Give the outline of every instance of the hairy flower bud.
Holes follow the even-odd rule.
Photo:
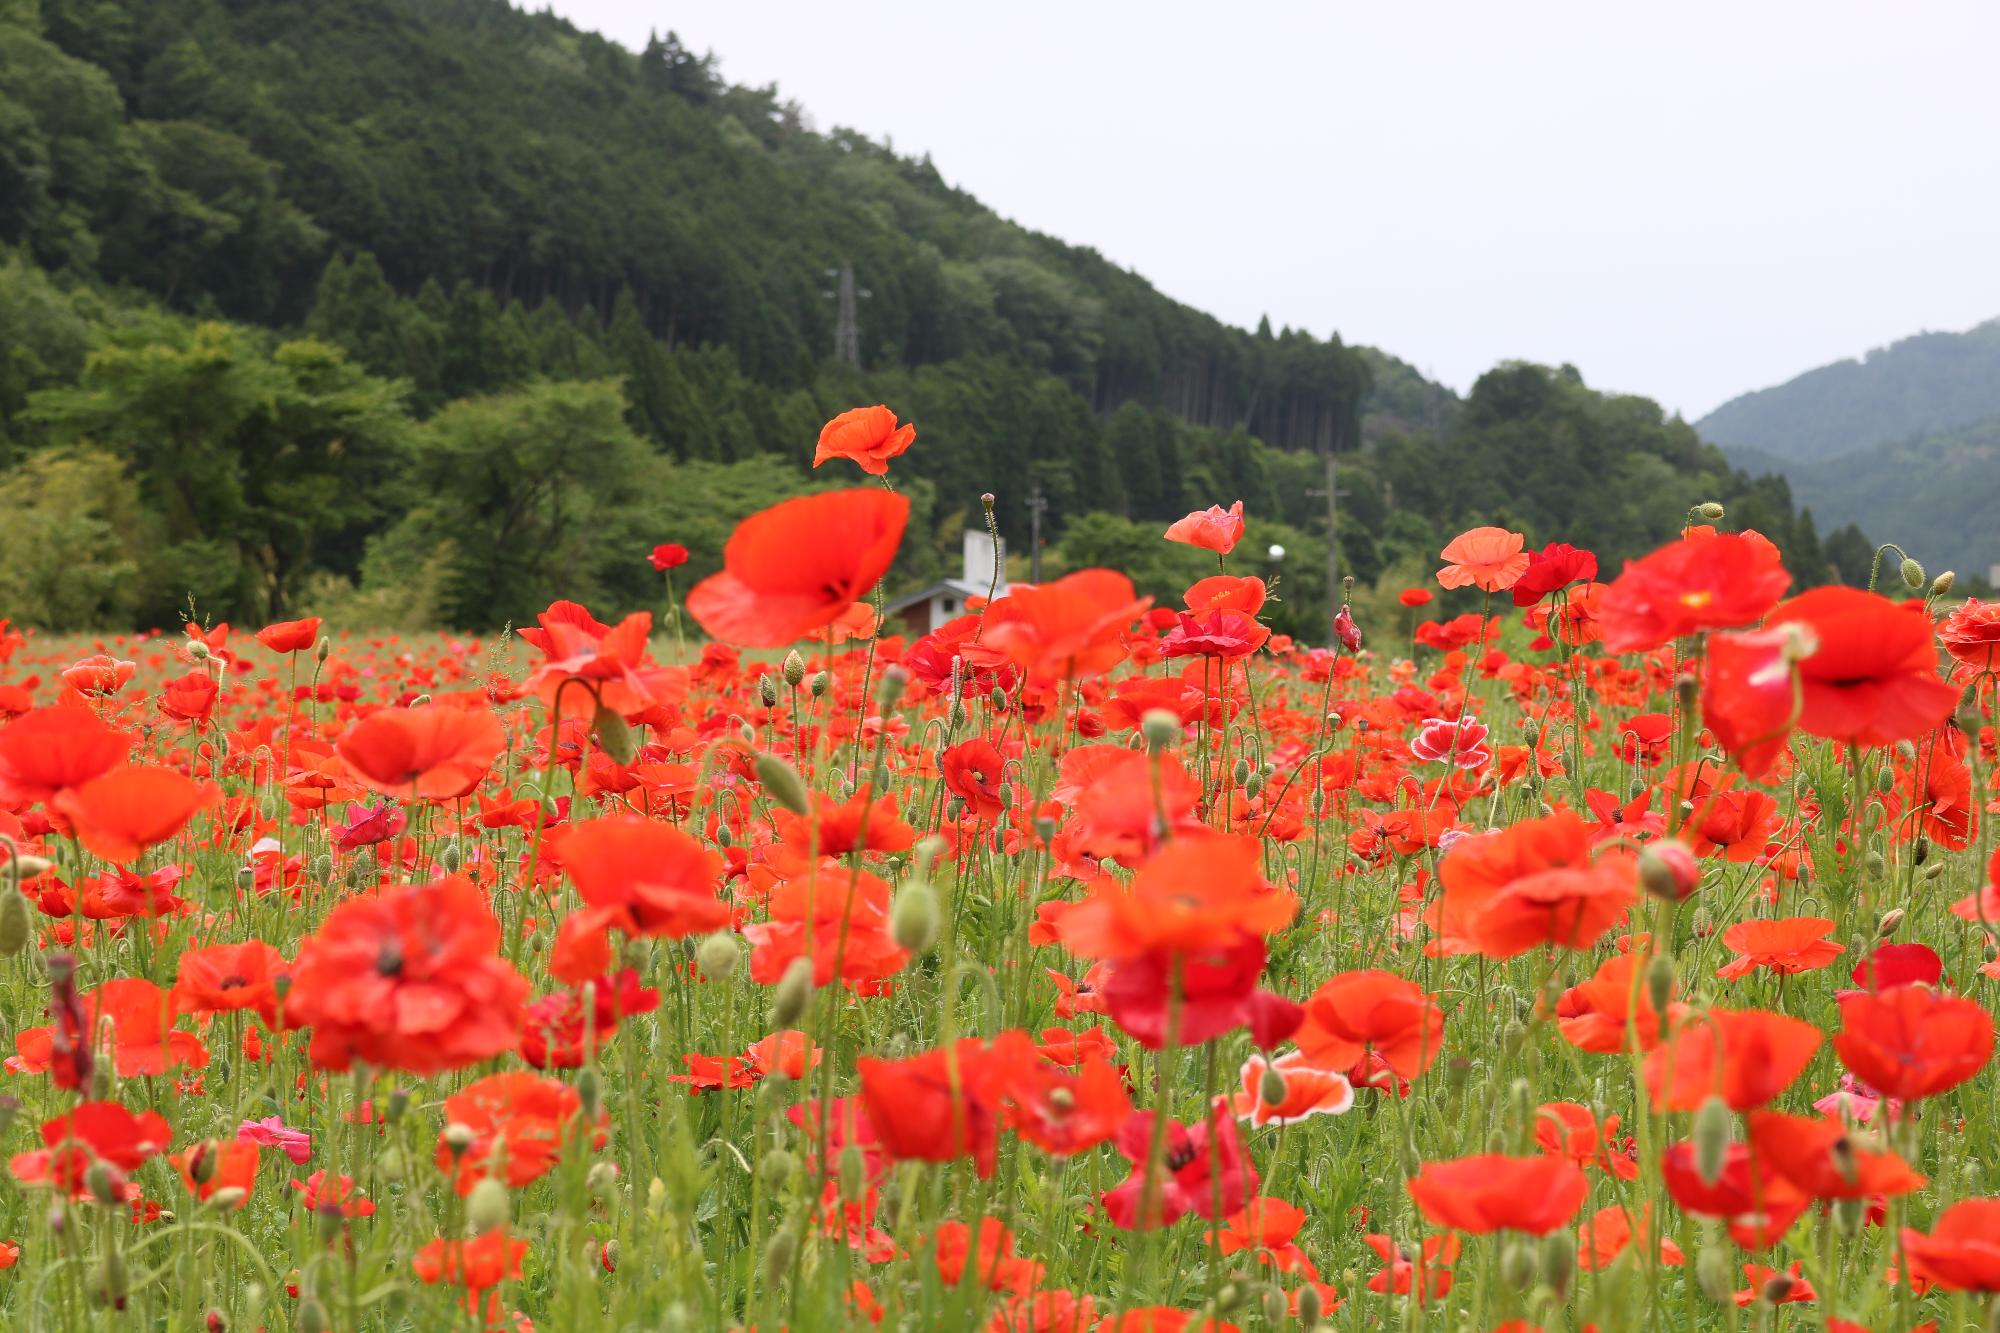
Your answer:
[[[704,977],[717,981],[727,981],[733,977],[740,963],[741,953],[736,936],[729,932],[717,932],[704,937],[696,951],[696,961],[700,972]]]
[[[1711,501],[1703,503],[1697,507],[1699,515],[1710,522],[1718,521],[1725,516],[1724,505]]]
[[[1298,1292],[1298,1320],[1302,1333],[1311,1333],[1319,1325],[1323,1312],[1323,1304],[1316,1284],[1308,1282]]]
[[[1676,839],[1665,839],[1648,843],[1641,851],[1638,864],[1641,885],[1648,894],[1666,901],[1683,901],[1698,889],[1701,879],[1700,865],[1688,845]]]
[[[1905,586],[1913,591],[1925,588],[1929,580],[1929,576],[1921,564],[1913,558],[1905,556],[1900,564],[1900,575]]]
[[[801,816],[810,812],[809,792],[804,779],[791,764],[773,753],[767,751],[758,753],[754,765],[756,775],[773,801],[783,808]]]
[[[1548,1234],[1544,1239],[1541,1252],[1541,1278],[1544,1285],[1559,1296],[1566,1296],[1575,1276],[1577,1265],[1577,1247],[1575,1234],[1566,1229],[1558,1229]]]
[[[1734,1296],[1734,1272],[1731,1256],[1726,1246],[1715,1244],[1704,1244],[1698,1253],[1696,1264],[1697,1283],[1701,1291],[1717,1304],[1730,1302]]]
[[[899,948],[914,954],[924,953],[935,943],[939,932],[939,905],[935,889],[927,880],[913,878],[903,886],[896,896],[891,909],[892,934]]]
[[[1696,1172],[1703,1183],[1712,1186],[1719,1180],[1724,1170],[1731,1141],[1732,1114],[1726,1102],[1719,1096],[1711,1095],[1702,1102],[1695,1115],[1693,1129]]]
[[[1525,1238],[1517,1235],[1509,1238],[1502,1250],[1500,1258],[1500,1271],[1503,1281],[1510,1287],[1520,1291],[1531,1289],[1535,1281],[1538,1269],[1538,1258],[1534,1249]]]
[[[757,688],[760,701],[764,707],[769,708],[775,707],[779,698],[779,694],[776,681],[767,673],[759,676],[757,682]]]
[[[814,673],[810,680],[809,689],[811,697],[815,699],[822,698],[827,692],[831,684],[831,674],[823,669]]]
[[[806,674],[806,664],[802,655],[795,648],[788,651],[782,661],[781,673],[788,686],[795,688],[803,682]]]
[[[11,957],[19,953],[26,947],[33,932],[30,914],[26,899],[21,892],[9,885],[0,885],[0,957]]]
[[[770,1017],[773,1028],[788,1028],[793,1026],[804,1012],[813,992],[813,973],[811,961],[799,957],[788,966],[774,989]]]
[[[776,1287],[790,1271],[798,1250],[798,1237],[795,1230],[788,1224],[775,1231],[767,1243],[762,1259],[764,1280],[768,1286]]]
[[[601,707],[594,714],[592,728],[601,749],[619,766],[629,766],[637,756],[639,746],[637,737],[621,714],[614,710]]]
[[[1141,730],[1149,748],[1156,752],[1166,749],[1179,739],[1182,729],[1178,715],[1163,709],[1155,709],[1146,711],[1141,720]]]
[[[467,1223],[475,1234],[481,1235],[506,1225],[510,1219],[511,1211],[510,1197],[506,1186],[499,1180],[489,1176],[477,1181],[467,1199]]]
[[[1930,588],[1930,595],[1934,598],[1940,598],[1949,594],[1955,584],[1955,571],[1947,570],[1942,572],[1933,579]]]

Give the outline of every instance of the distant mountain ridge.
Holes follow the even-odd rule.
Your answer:
[[[1818,367],[1780,385],[1740,395],[1694,423],[1703,437],[1732,453],[1749,447],[1790,462],[1816,462],[1853,450],[1954,429],[2000,415],[2000,317],[1961,333],[1924,332],[1871,351],[1864,357]]]
[[[1897,542],[1934,570],[1949,567],[1968,577],[1986,577],[2000,561],[2000,318],[1960,333],[1925,332],[1872,351],[1864,357],[1823,366],[1776,386],[1735,397],[1695,423],[1701,436],[1722,448],[1733,464],[1753,473],[1775,472],[1787,478],[1796,502],[1811,509],[1820,525],[1859,524],[1877,539]]]

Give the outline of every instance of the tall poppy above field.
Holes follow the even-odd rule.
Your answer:
[[[830,625],[873,588],[892,565],[909,517],[909,499],[891,491],[855,489],[814,494],[784,501],[741,522],[724,547],[724,570],[697,584],[686,600],[688,612],[713,637],[742,647],[780,647]]]
[[[1775,546],[1759,534],[1696,531],[1640,559],[1628,562],[1600,599],[1599,612],[1606,649],[1613,652],[1651,651],[1680,637],[1711,629],[1729,629],[1753,624],[1775,605],[1791,582]]]
[[[1811,590],[1774,607],[1768,620],[1771,626],[1799,625],[1809,631],[1815,650],[1800,662],[1801,707],[1797,726],[1812,735],[1869,746],[1923,738],[1953,713],[1960,690],[1939,677],[1931,622],[1921,602],[1899,602],[1857,589],[1829,586]]]
[[[499,718],[484,708],[461,708],[443,704],[424,704],[405,709],[382,709],[362,719],[343,732],[336,742],[336,751],[356,780],[373,791],[410,800],[453,800],[469,794],[479,783],[506,744]]]
[[[1212,506],[1205,510],[1192,512],[1169,526],[1163,535],[1166,541],[1194,546],[1221,555],[1230,553],[1241,538],[1245,529],[1243,501],[1237,500],[1226,510],[1219,506]]]
[[[1487,526],[1470,529],[1452,540],[1440,554],[1446,563],[1437,573],[1439,584],[1449,590],[1471,586],[1489,593],[1510,590],[1529,568],[1531,558],[1524,550],[1525,536],[1497,527]]]
[[[826,422],[819,436],[813,462],[814,468],[831,459],[840,458],[852,461],[866,473],[875,476],[886,476],[889,462],[906,451],[916,438],[916,426],[910,423],[898,425],[896,414],[883,404],[851,409]]]

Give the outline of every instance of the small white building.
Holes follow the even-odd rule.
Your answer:
[[[889,603],[884,610],[885,628],[914,638],[932,632],[954,618],[967,613],[967,599],[1003,596],[1007,591],[1004,539],[998,543],[983,529],[967,529],[962,538],[963,576],[945,579]]]

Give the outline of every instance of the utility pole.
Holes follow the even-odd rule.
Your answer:
[[[1337,632],[1333,623],[1341,606],[1337,542],[1338,521],[1337,500],[1340,493],[1338,489],[1333,441],[1329,439],[1325,455],[1325,482],[1323,488],[1310,489],[1306,493],[1310,496],[1325,496],[1327,507],[1327,529],[1326,574],[1329,603],[1329,647],[1337,643]]]
[[[1038,482],[1032,486],[1026,505],[1029,511],[1031,526],[1030,571],[1030,583],[1038,586],[1041,581],[1041,566],[1042,550],[1041,531],[1042,515],[1048,503]]]
[[[836,285],[833,290],[823,290],[822,295],[837,302],[834,358],[859,367],[860,359],[857,301],[868,299],[873,294],[867,289],[857,289],[851,264],[844,261],[839,268],[825,270],[827,277],[835,279]]]

